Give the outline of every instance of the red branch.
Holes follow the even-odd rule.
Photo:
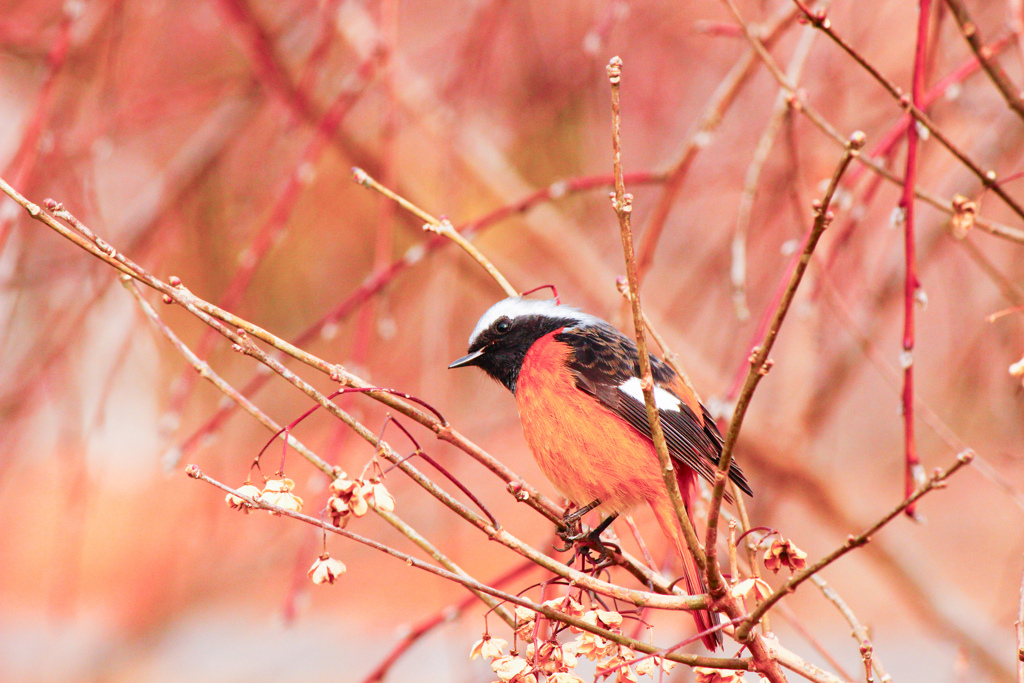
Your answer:
[[[398,659],[403,655],[425,635],[437,627],[458,618],[461,614],[479,600],[478,596],[471,593],[455,603],[446,606],[407,628],[407,632],[386,657],[363,679],[363,683],[377,683],[384,680],[385,676]],[[524,561],[488,584],[493,587],[500,588],[536,567],[531,561]]]
[[[257,269],[274,245],[277,244],[307,185],[310,169],[314,168],[339,129],[345,117],[373,79],[377,66],[379,55],[375,54],[362,63],[348,79],[330,108],[320,117],[313,134],[277,195],[269,215],[240,255],[240,264],[217,304],[227,311],[236,308],[251,283]],[[186,366],[175,385],[176,389],[169,403],[169,411],[173,414],[180,414],[199,377]],[[206,360],[220,336],[210,327],[201,337],[195,348],[196,355]]]
[[[904,294],[904,324],[902,364],[904,368],[904,383],[902,397],[905,443],[905,496],[909,497],[916,490],[915,475],[924,477],[917,451],[914,428],[913,356],[915,341],[914,310],[916,303],[915,299],[920,286],[916,259],[914,223],[914,192],[917,176],[917,159],[919,134],[917,125],[909,125],[907,129],[907,157],[903,189],[899,205],[903,216],[906,266]],[[924,80],[931,0],[919,0],[919,14],[912,87],[912,103],[919,108],[923,104]],[[906,507],[906,515],[915,516],[915,504]]]
[[[48,70],[31,113],[28,118],[21,142],[11,162],[2,174],[15,187],[25,189],[39,156],[39,142],[45,127],[52,104],[59,75],[65,65],[71,44],[71,37],[74,20],[74,12],[65,11],[55,39],[46,59]],[[0,251],[5,245],[15,213],[0,214]]]
[[[292,343],[301,347],[307,345],[322,333],[324,329],[347,318],[408,268],[420,262],[429,254],[452,243],[448,238],[436,235],[410,248],[405,255],[388,266],[371,274],[343,301],[294,339]],[[468,239],[485,229],[510,216],[524,213],[536,205],[561,198],[566,195],[609,186],[614,182],[610,173],[558,181],[457,228],[458,232]],[[232,402],[225,402],[209,419],[186,439],[177,450],[172,466],[194,450],[209,436],[217,432],[237,406]],[[259,372],[239,391],[243,396],[251,397],[272,378],[272,374]],[[625,181],[632,185],[660,183],[663,179],[661,175],[647,172],[625,173]]]

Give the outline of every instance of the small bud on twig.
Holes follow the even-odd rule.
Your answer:
[[[623,63],[620,57],[614,55],[609,62],[606,69],[609,80],[612,85],[618,85],[621,80],[621,75]]]

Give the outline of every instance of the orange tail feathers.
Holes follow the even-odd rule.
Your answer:
[[[707,589],[703,576],[694,558],[689,551],[668,497],[666,493],[661,500],[650,502],[654,514],[665,535],[671,539],[682,562],[686,590],[691,595],[706,593]],[[707,610],[691,611],[699,633],[719,625],[719,620],[716,614]],[[692,470],[685,473],[680,472],[680,486],[689,517],[689,501],[693,490],[691,487],[694,483]],[[702,636],[702,641],[706,648],[713,652],[723,645],[721,630]]]

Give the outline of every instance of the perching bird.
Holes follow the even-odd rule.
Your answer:
[[[635,343],[605,321],[556,302],[513,297],[498,302],[481,317],[469,339],[468,354],[448,367],[478,366],[514,393],[526,439],[542,471],[568,500],[582,508],[600,500],[599,511],[612,516],[647,502],[663,531],[672,542],[682,560],[687,591],[692,594],[705,592],[703,579],[688,549],[665,486],[652,440],[640,379],[638,352]],[[722,448],[722,436],[696,395],[667,364],[651,356],[656,403],[688,515],[695,496],[697,473],[712,482]],[[711,612],[699,611],[693,615],[701,632],[719,623]],[[749,496],[752,492],[739,466],[732,464],[729,477]],[[711,651],[721,645],[721,633],[717,631],[702,640]]]

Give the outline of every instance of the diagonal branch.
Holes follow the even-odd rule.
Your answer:
[[[1015,86],[998,62],[994,60],[991,47],[985,45],[977,26],[972,20],[962,0],[946,0],[946,4],[949,8],[960,30],[979,62],[1003,97],[1010,108],[1020,117],[1024,120],[1024,100],[1021,96],[1020,90]]]
[[[741,641],[749,635],[751,630],[766,613],[786,595],[793,592],[799,585],[833,562],[854,549],[867,544],[875,533],[929,492],[937,488],[943,487],[946,480],[973,460],[973,451],[964,451],[957,456],[956,462],[945,471],[939,470],[930,478],[912,495],[904,500],[874,524],[857,536],[850,536],[843,545],[811,566],[796,574],[783,586],[754,610],[746,622],[737,627],[736,636]]]
[[[724,442],[709,509],[705,548],[716,548],[718,520],[736,442],[748,407],[759,381],[770,370],[769,354],[811,258],[819,239],[833,217],[829,207],[840,179],[852,160],[866,141],[865,135],[858,131],[851,135],[842,158],[836,168],[823,199],[815,205],[815,221],[805,241],[803,251],[761,344],[754,349],[750,357],[750,368],[736,404]],[[709,591],[722,590],[715,553],[708,553],[708,573]]]
[[[881,85],[912,117],[923,125],[935,139],[973,173],[977,176],[984,186],[998,196],[1019,217],[1024,219],[1024,208],[1004,190],[999,183],[995,171],[982,169],[956,145],[938,128],[927,114],[923,111],[898,87],[862,56],[857,50],[834,31],[824,11],[813,11],[801,0],[793,0],[801,10],[809,23],[823,32],[851,57]]]

